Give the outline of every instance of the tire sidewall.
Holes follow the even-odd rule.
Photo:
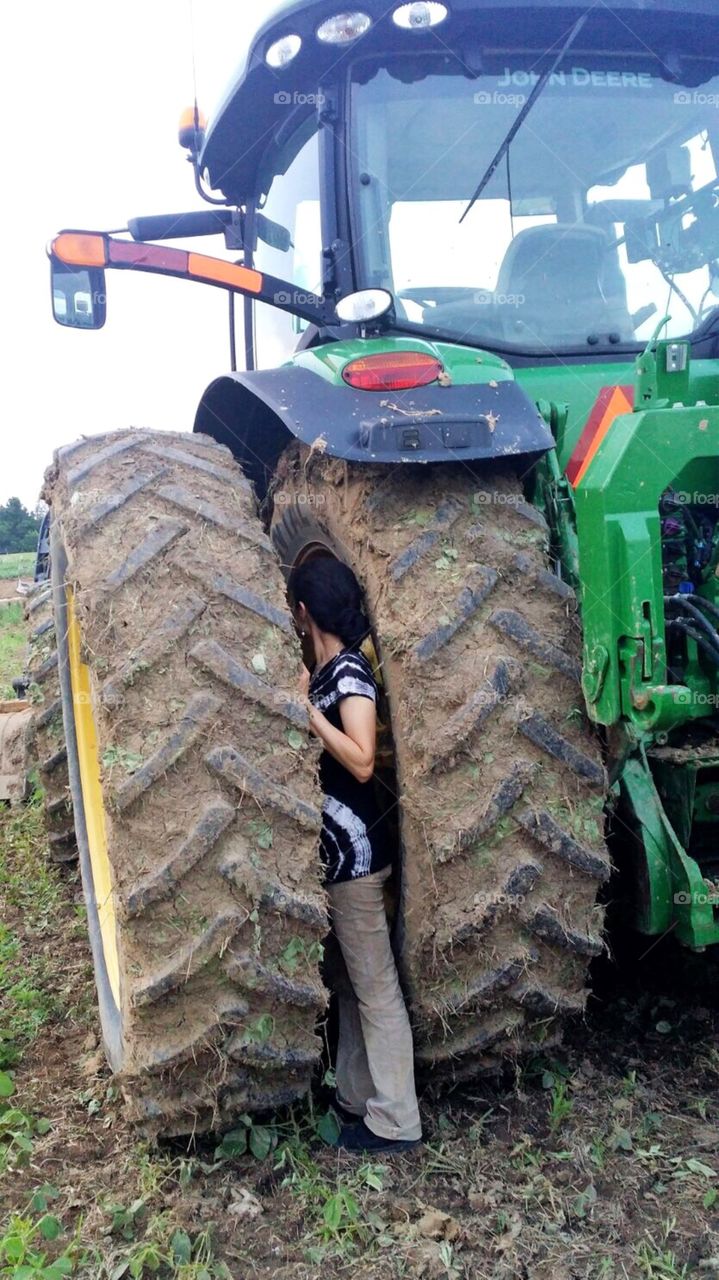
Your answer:
[[[66,585],[67,581],[67,555],[56,521],[51,526],[51,576],[58,656],[58,669],[62,706],[63,723],[66,743],[69,781],[73,805],[75,829],[100,1018],[103,1043],[108,1062],[113,1072],[121,1072],[125,1060],[122,1011],[115,1001],[109,979],[102,940],[97,900],[95,891],[80,770],[69,657]]]

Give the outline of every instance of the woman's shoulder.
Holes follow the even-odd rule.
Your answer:
[[[335,659],[332,667],[331,676],[332,682],[341,697],[353,694],[369,697],[376,701],[377,693],[377,687],[372,667],[369,661],[361,651],[356,649],[348,649],[342,651]]]

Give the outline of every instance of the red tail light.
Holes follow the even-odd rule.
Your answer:
[[[438,359],[417,351],[393,351],[359,358],[347,363],[342,372],[343,379],[354,388],[369,391],[385,391],[407,389],[426,385],[437,380],[444,368]]]

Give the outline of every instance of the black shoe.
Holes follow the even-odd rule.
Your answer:
[[[360,1120],[343,1128],[336,1142],[337,1148],[352,1153],[362,1154],[381,1153],[389,1154],[403,1152],[421,1146],[421,1138],[413,1140],[396,1140],[376,1135],[366,1124],[364,1120]]]

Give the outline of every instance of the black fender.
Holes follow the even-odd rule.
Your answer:
[[[357,462],[411,464],[444,461],[481,461],[522,456],[526,465],[555,445],[549,428],[522,388],[511,379],[470,385],[428,386],[397,392],[369,392],[335,384],[308,369],[291,363],[278,369],[229,373],[212,382],[203,395],[193,427],[227,445],[263,496],[281,451],[295,438],[330,455]]]

